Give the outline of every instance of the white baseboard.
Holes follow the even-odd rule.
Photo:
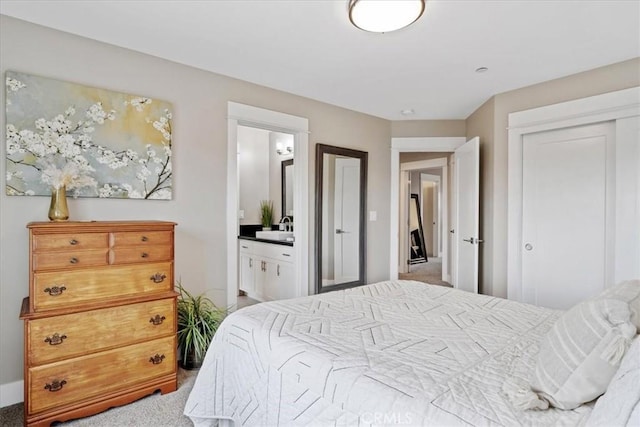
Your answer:
[[[23,402],[24,398],[24,381],[21,380],[14,382],[0,385],[0,408]]]

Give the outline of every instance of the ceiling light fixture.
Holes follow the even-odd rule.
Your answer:
[[[475,70],[476,73],[483,73],[488,71],[488,68],[486,67],[480,67]]]
[[[411,115],[412,115],[416,112],[412,109],[404,109],[400,111],[402,115],[408,116]]]
[[[350,0],[349,7],[349,18],[353,25],[365,31],[383,33],[394,31],[405,27],[416,21],[423,14],[425,7],[425,0]]]

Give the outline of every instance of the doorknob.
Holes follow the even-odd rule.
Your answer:
[[[533,247],[530,243],[526,243],[528,244],[525,244],[525,248],[527,251],[531,251],[533,248]]]
[[[336,229],[336,234],[348,234],[349,232],[344,230],[338,229]]]
[[[482,243],[485,241],[483,240],[472,237],[468,239],[461,239],[464,241],[473,244],[477,244]]]

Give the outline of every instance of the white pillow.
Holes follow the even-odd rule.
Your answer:
[[[631,314],[628,303],[615,299],[595,299],[580,303],[564,313],[555,323],[542,340],[536,365],[529,381],[530,389],[524,388],[515,389],[505,383],[503,390],[518,409],[546,409],[549,405],[562,409],[572,409],[603,394],[616,371],[628,347],[632,337],[636,335],[636,327],[630,321]]]
[[[586,427],[640,425],[640,413],[636,410],[640,401],[640,337],[636,337],[621,363],[619,368],[608,387],[605,394],[598,399],[586,423]]]
[[[626,302],[629,304],[632,315],[631,320],[635,325],[639,333],[640,331],[640,280],[628,280],[607,288],[596,298],[601,299],[618,299]]]

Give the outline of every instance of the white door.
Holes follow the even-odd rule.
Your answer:
[[[454,155],[454,184],[455,214],[454,218],[453,251],[454,255],[452,283],[455,288],[476,293],[478,292],[478,273],[479,245],[482,241],[479,237],[479,178],[480,174],[479,151],[479,138],[475,137],[456,149]]]
[[[335,175],[334,236],[334,275],[335,283],[340,283],[358,280],[359,276],[359,223],[360,201],[359,193],[360,189],[360,159],[342,158],[337,157],[335,165]]]
[[[522,265],[524,301],[548,307],[565,309],[600,292],[608,281],[612,248],[608,242],[612,238],[614,209],[613,201],[615,170],[613,128],[612,122],[590,125],[525,135],[523,139],[523,250]]]

